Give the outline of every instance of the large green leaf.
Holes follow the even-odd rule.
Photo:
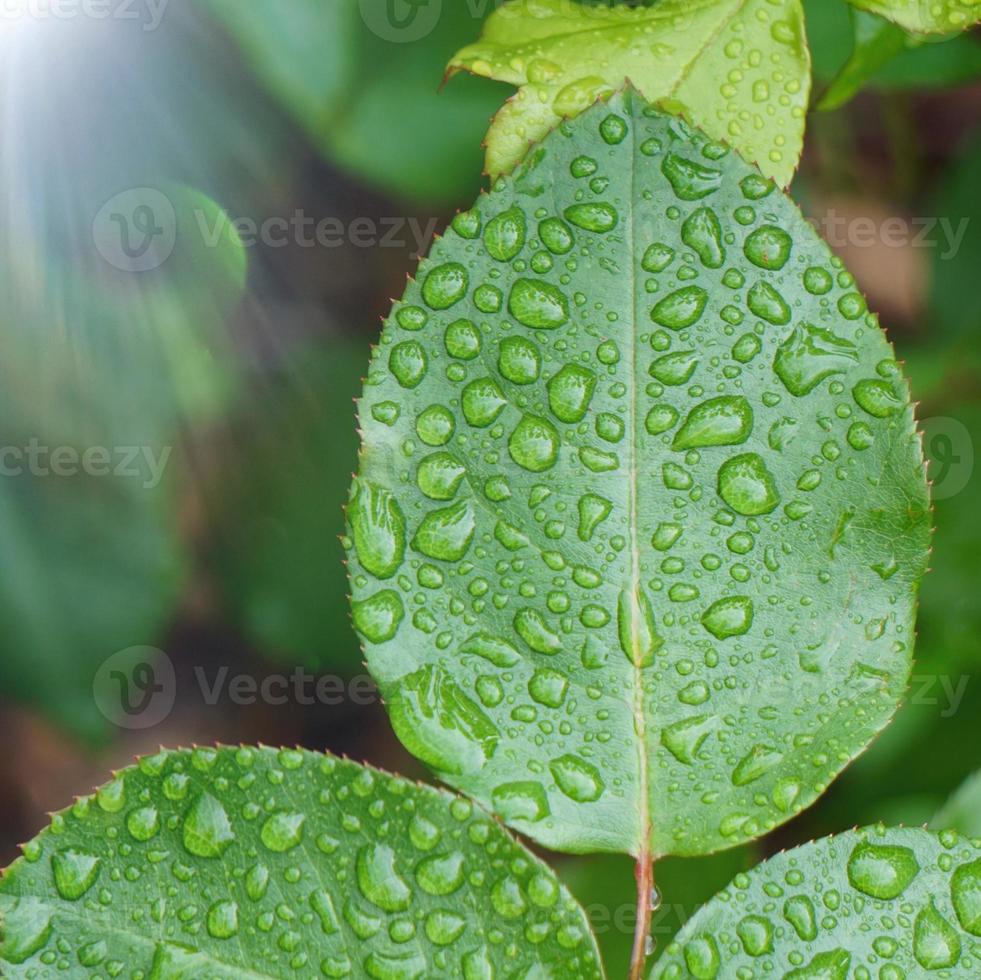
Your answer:
[[[981,6],[977,0],[847,0],[856,7],[878,14],[895,22],[908,30],[923,33],[950,33],[964,30],[981,21]]]
[[[652,7],[597,7],[557,0],[517,0],[498,9],[488,20],[481,40],[459,52],[450,64],[451,71],[465,70],[520,86],[518,93],[498,114],[488,135],[487,169],[492,176],[511,171],[529,148],[565,117],[575,116],[599,97],[620,88],[628,78],[650,100],[660,100],[688,117],[715,139],[726,141],[784,185],[789,184],[801,153],[810,85],[810,66],[800,0],[665,0]]]
[[[891,718],[910,673],[915,588],[925,568],[929,529],[927,485],[906,388],[890,347],[847,272],[773,184],[725,149],[627,92],[552,133],[514,179],[503,179],[439,241],[385,327],[359,406],[364,450],[348,513],[355,622],[399,736],[420,758],[531,837],[556,849],[698,854],[758,836],[806,807]]]
[[[58,815],[0,880],[0,967],[7,978],[71,975],[170,978],[361,977],[601,977],[597,953],[583,913],[549,869],[468,801],[345,761],[298,750],[227,748],[160,753],[117,775],[111,783]]]
[[[981,960],[981,846],[948,833],[938,836],[923,830],[878,827],[827,838],[782,854],[737,879],[689,922],[652,971],[651,980],[772,976],[790,980],[846,980],[853,977],[875,977],[890,980],[930,976],[967,979],[977,977]]]
[[[938,828],[953,828],[967,835],[981,837],[981,771],[969,778],[951,797],[934,818],[932,825]]]

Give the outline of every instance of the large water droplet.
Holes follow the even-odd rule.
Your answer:
[[[692,213],[684,223],[682,229],[682,240],[695,251],[704,265],[712,269],[720,268],[725,263],[726,253],[723,243],[723,232],[716,213],[708,208],[700,208]]]
[[[551,412],[561,421],[570,424],[580,422],[588,410],[594,392],[597,380],[595,373],[579,365],[568,364],[549,380],[547,387]]]
[[[298,846],[302,841],[306,816],[301,813],[290,811],[280,811],[269,816],[264,823],[260,833],[260,838],[264,846],[269,850],[275,853],[285,853]]]
[[[953,874],[951,882],[951,900],[961,927],[971,935],[981,937],[981,858],[969,864],[960,866]]]
[[[918,963],[926,970],[937,970],[951,967],[959,961],[961,953],[961,941],[956,929],[939,913],[932,898],[929,904],[918,915],[914,923],[913,952]]]
[[[621,648],[631,663],[638,668],[646,668],[653,662],[655,653],[663,646],[664,640],[657,632],[653,608],[643,587],[639,586],[635,589],[625,589],[621,591],[618,601],[617,617],[618,635]]]
[[[361,565],[372,575],[380,579],[387,579],[393,576],[402,564],[405,548],[405,521],[400,507],[392,493],[362,479],[355,479],[353,487],[353,495],[347,511],[356,552]]]
[[[191,806],[184,820],[182,835],[183,843],[188,852],[196,856],[206,858],[219,858],[235,839],[228,815],[219,801],[209,793],[202,793]]]
[[[476,529],[476,520],[472,501],[466,500],[447,508],[431,512],[423,519],[412,541],[412,547],[417,551],[435,560],[455,562],[463,558],[469,549]]]
[[[721,640],[745,634],[751,629],[754,616],[754,607],[751,599],[743,596],[724,598],[713,604],[702,616],[702,624],[712,635]]]
[[[678,198],[685,201],[695,201],[711,195],[721,186],[722,176],[721,171],[670,153],[666,155],[662,163],[662,172],[669,182]]]
[[[779,348],[775,357],[774,370],[789,392],[798,397],[806,396],[822,381],[832,375],[845,373],[858,359],[857,349],[853,343],[837,336],[829,330],[806,323],[797,326]]]
[[[368,901],[387,912],[397,912],[406,910],[411,904],[412,894],[410,889],[398,872],[396,864],[396,855],[393,849],[386,844],[374,843],[362,847],[358,852],[356,862],[357,881],[360,891]]]
[[[352,602],[352,618],[355,629],[372,643],[379,644],[391,640],[396,634],[405,612],[401,597],[393,590],[384,590],[365,600]]]
[[[484,244],[489,254],[498,261],[509,262],[517,256],[525,244],[526,236],[526,219],[523,211],[519,206],[514,206],[491,220],[486,227],[484,235]]]
[[[772,512],[778,505],[780,501],[773,478],[761,457],[753,452],[735,457],[725,462],[720,469],[718,477],[719,496],[736,512],[745,516],[760,516]]]
[[[714,446],[736,445],[745,442],[751,433],[753,425],[753,411],[745,397],[723,396],[706,401],[694,408],[672,442],[673,449],[682,450]]]
[[[592,802],[599,799],[605,788],[604,782],[597,768],[579,757],[570,754],[554,760],[550,764],[549,768],[560,790],[571,799],[580,803]]]
[[[466,294],[469,282],[468,275],[465,268],[458,263],[451,262],[440,266],[430,272],[425,281],[422,292],[424,301],[432,308],[436,310],[445,310],[459,302]]]
[[[564,293],[556,287],[542,280],[520,279],[515,282],[510,294],[508,305],[509,311],[520,324],[533,329],[555,329],[566,323],[569,318],[569,307],[568,300]]]
[[[699,286],[687,286],[665,297],[651,311],[651,319],[658,324],[678,331],[694,324],[701,318],[708,301],[708,293]]]
[[[521,468],[539,474],[551,468],[557,463],[560,440],[559,434],[553,425],[545,419],[530,415],[525,415],[510,436],[508,445],[510,456]]]
[[[506,821],[514,821],[539,822],[551,813],[544,789],[539,783],[531,781],[520,781],[500,785],[492,791],[492,800],[494,811]]]
[[[486,428],[497,419],[507,404],[507,400],[497,383],[491,377],[484,377],[476,380],[467,385],[462,394],[461,401],[464,416],[469,424],[476,428]]]
[[[746,257],[756,266],[771,271],[778,271],[784,267],[789,259],[793,243],[789,234],[782,229],[771,225],[764,225],[753,231],[746,239],[744,249]]]
[[[74,849],[65,849],[54,854],[51,860],[52,870],[55,886],[60,896],[69,901],[76,901],[89,891],[98,877],[102,860],[96,856]]]
[[[877,845],[864,840],[854,848],[848,862],[848,877],[853,887],[865,894],[875,898],[887,900],[895,899],[904,892],[919,872],[919,865],[911,848],[894,845]]]
[[[567,221],[577,227],[596,233],[607,233],[617,226],[619,218],[618,212],[612,206],[605,202],[589,202],[571,206],[565,210],[564,215]]]

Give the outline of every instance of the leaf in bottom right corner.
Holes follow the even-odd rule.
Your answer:
[[[880,826],[827,838],[781,854],[736,879],[691,920],[652,969],[650,980],[774,977],[784,980],[848,980],[860,977],[882,980],[909,980],[930,976],[967,979],[981,976],[981,842],[972,842],[948,830],[939,834],[920,829],[886,829]]]

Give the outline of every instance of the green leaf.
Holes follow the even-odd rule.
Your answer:
[[[891,20],[908,30],[919,33],[951,33],[963,31],[981,21],[981,8],[975,0],[847,0],[854,6]]]
[[[547,867],[468,801],[345,761],[304,751],[223,748],[159,753],[118,774],[111,783],[53,818],[52,826],[24,847],[24,855],[0,879],[0,966],[8,979],[47,975],[57,961],[60,971],[157,977],[234,978],[484,976],[600,978],[602,972],[584,914]]]
[[[818,841],[777,856],[747,874],[742,875],[692,919],[654,967],[650,980],[676,980],[691,977],[778,976],[786,980],[841,980],[861,976],[889,978],[920,977],[946,969],[940,976],[967,978],[975,975],[981,946],[981,847],[950,833],[937,835],[918,829],[886,829],[880,826]]]
[[[439,79],[450,54],[475,35],[479,21],[468,4],[420,5],[414,14],[409,6],[385,0],[294,0],[287,12],[264,0],[245,5],[232,0],[207,0],[213,13],[235,39],[255,74],[331,160],[381,187],[417,201],[452,201],[477,189],[480,158],[479,142],[487,121],[502,101],[496,87],[482,81],[439,91]]]
[[[520,86],[517,94],[497,115],[488,134],[487,171],[493,176],[511,171],[529,148],[565,117],[573,116],[630,80],[647,97],[683,114],[715,139],[726,141],[784,186],[791,181],[801,153],[810,85],[810,66],[800,0],[665,0],[651,8],[586,6],[561,0],[517,0],[498,9],[488,20],[481,40],[459,52],[450,63],[450,71],[465,70]]]
[[[939,828],[952,828],[970,837],[981,837],[981,771],[968,778],[962,786],[957,790],[933,819],[932,826]]]
[[[833,80],[819,101],[818,108],[826,111],[838,108],[850,101],[875,73],[905,49],[908,36],[902,29],[878,16],[858,10],[852,10],[854,42],[852,54]]]
[[[943,43],[934,43],[938,38],[925,35],[906,34],[906,47],[867,78],[867,86],[879,90],[904,90],[912,88],[932,88],[962,84],[981,76],[981,44],[969,33],[939,38]],[[856,11],[844,3],[829,3],[825,0],[803,0],[815,82],[828,83],[841,71],[852,56],[854,49],[850,15]]]
[[[386,325],[359,407],[364,449],[348,515],[354,619],[399,736],[416,755],[534,839],[556,849],[698,854],[737,844],[776,827],[813,801],[892,716],[910,673],[915,588],[924,571],[929,538],[928,491],[907,390],[888,343],[849,276],[787,198],[739,158],[628,92],[594,108],[549,136],[513,179],[503,179],[440,239]]]

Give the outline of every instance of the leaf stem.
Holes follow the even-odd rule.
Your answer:
[[[645,847],[637,859],[635,873],[637,885],[637,916],[629,976],[629,980],[643,980],[645,967],[648,957],[652,915],[652,902],[651,898],[654,887],[654,863],[649,848]]]

